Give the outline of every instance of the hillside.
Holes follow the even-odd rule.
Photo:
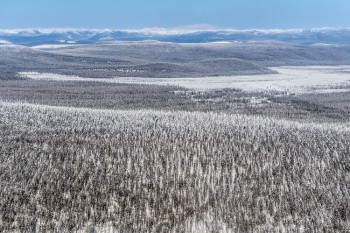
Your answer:
[[[173,78],[184,77],[221,76],[238,75],[253,75],[275,73],[268,67],[279,66],[334,65],[350,65],[350,47],[328,47],[304,46],[273,42],[222,43],[188,44],[179,44],[150,41],[148,42],[118,42],[47,49],[43,50],[21,46],[7,45],[0,46],[0,68],[5,71],[14,73],[19,72],[36,72],[75,75],[90,78],[137,77]]]
[[[0,215],[2,220],[0,231],[57,231],[61,232],[103,230],[112,229],[116,232],[142,232],[150,230],[157,232],[174,232],[196,230],[200,232],[279,232],[283,230],[294,231],[346,231],[349,227],[350,212],[349,180],[349,152],[350,133],[349,124],[302,124],[291,121],[241,115],[153,111],[117,111],[82,109],[42,106],[37,105],[0,103],[0,144],[0,182]]]

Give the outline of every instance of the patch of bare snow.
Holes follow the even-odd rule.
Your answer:
[[[11,42],[8,42],[10,41],[0,39],[0,45],[7,44],[11,44]]]
[[[275,74],[253,75],[230,76],[208,77],[178,78],[154,78],[132,77],[118,77],[107,79],[98,79],[64,75],[32,72],[20,72],[21,75],[32,79],[64,81],[90,81],[99,82],[132,84],[165,85],[179,86],[195,90],[203,91],[215,89],[230,88],[240,89],[244,91],[251,92],[261,91],[265,92],[272,91],[287,92],[292,94],[313,93],[338,92],[350,90],[350,66],[310,66],[308,67],[284,67],[272,68],[279,73]]]
[[[45,44],[36,46],[32,46],[31,48],[36,49],[55,49],[69,47],[76,46],[75,44],[71,44],[67,43],[69,44]]]

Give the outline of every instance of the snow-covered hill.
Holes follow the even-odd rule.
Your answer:
[[[0,41],[6,41],[6,42],[20,45],[33,46],[45,44],[89,44],[107,41],[120,40],[132,41],[155,40],[166,42],[189,43],[216,42],[227,41],[268,41],[268,40],[307,45],[311,45],[315,44],[317,46],[350,44],[350,28],[329,28],[307,29],[291,29],[287,30],[273,29],[264,30],[260,29],[241,30],[229,29],[225,29],[205,28],[201,27],[199,28],[175,28],[171,29],[159,28],[149,28],[137,30],[84,29],[26,29],[0,30]]]

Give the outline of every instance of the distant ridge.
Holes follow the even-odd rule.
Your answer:
[[[174,28],[161,28],[127,29],[123,30],[101,29],[85,29],[63,28],[49,28],[27,29],[6,29],[0,30],[0,41],[19,45],[34,46],[45,44],[90,44],[116,40],[123,41],[133,41],[156,40],[164,42],[185,43],[198,43],[217,42],[224,41],[228,42],[265,41],[279,41],[289,43],[304,45],[350,45],[350,28],[326,28],[304,29],[249,29],[245,30],[227,29],[222,29],[208,26],[208,25],[189,26]]]

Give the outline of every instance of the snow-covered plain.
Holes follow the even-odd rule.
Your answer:
[[[8,44],[11,44],[9,41],[0,39],[0,45],[6,44],[4,45]]]
[[[279,74],[232,76],[202,77],[184,78],[152,78],[130,77],[118,77],[107,79],[98,79],[64,75],[32,72],[21,72],[20,74],[28,78],[40,80],[71,81],[89,81],[115,83],[168,85],[179,86],[200,91],[210,90],[214,89],[231,88],[240,89],[247,92],[266,91],[279,91],[288,92],[292,94],[333,92],[350,91],[350,66],[309,66],[307,67],[283,67],[273,68]]]
[[[36,49],[48,49],[48,50],[52,49],[67,48],[65,47],[79,46],[74,43],[71,43],[67,42],[67,44],[45,44],[36,46],[32,46],[31,48]]]

